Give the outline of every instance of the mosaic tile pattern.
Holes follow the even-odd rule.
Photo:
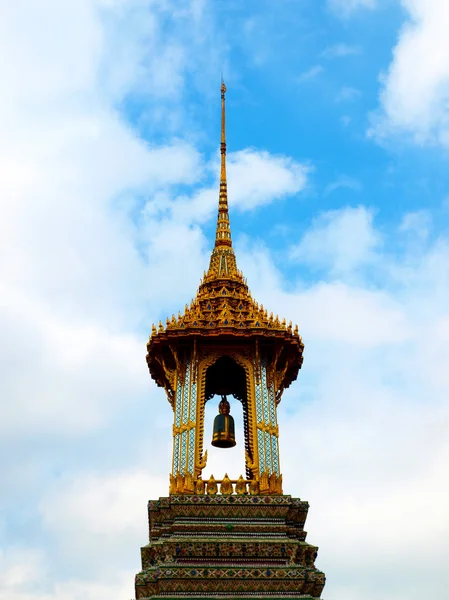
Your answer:
[[[271,445],[272,467],[272,471],[275,472],[279,477],[280,473],[279,448],[278,437],[274,435],[271,435]],[[269,405],[270,419],[271,425],[276,426],[277,424],[277,412],[276,408],[275,397],[274,385],[272,382],[268,390],[269,396]]]
[[[266,363],[266,359],[262,358],[261,381],[263,410],[264,421],[266,424],[270,424],[269,397],[269,391],[267,386]],[[269,432],[264,432],[265,465],[265,469],[271,475],[274,469],[273,468],[271,448],[271,436]]]
[[[194,476],[195,454],[195,446],[196,428],[189,431],[188,452],[188,461],[187,470]],[[196,422],[197,396],[197,382],[192,383],[190,391],[190,409],[189,420],[194,423]]]
[[[181,423],[182,397],[183,387],[178,377],[175,404],[175,409],[174,422],[176,427],[179,427]],[[179,471],[180,465],[179,466],[180,450],[180,434],[176,434],[173,438],[173,474],[175,474]]]
[[[308,507],[308,503],[288,496],[194,496],[175,495],[149,502],[150,543],[141,549],[143,570],[136,576],[136,600],[162,597],[191,598],[196,596],[202,599],[221,596],[228,599],[249,596],[260,598],[286,597],[319,600],[325,581],[324,574],[315,567],[317,548],[305,542],[304,526]]]
[[[186,370],[183,384],[179,378],[178,380],[175,403],[174,427],[179,428],[183,425],[188,425],[196,422],[197,394],[197,383],[192,381],[190,356],[186,357]],[[194,428],[185,430],[181,433],[175,433],[173,437],[173,476],[180,472],[183,476],[187,471],[194,475],[195,449],[195,440],[196,430]]]

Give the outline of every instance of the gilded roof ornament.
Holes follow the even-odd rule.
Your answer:
[[[221,89],[221,164],[217,223],[214,247],[211,254],[209,267],[202,277],[196,296],[185,307],[184,314],[167,318],[166,329],[159,323],[157,335],[153,332],[148,348],[149,352],[148,359],[151,371],[152,360],[151,355],[158,352],[157,347],[166,340],[188,336],[218,336],[222,335],[240,337],[263,336],[267,339],[279,339],[297,349],[299,365],[302,361],[303,344],[296,325],[294,330],[291,321],[287,327],[286,319],[282,320],[257,303],[252,297],[243,273],[238,269],[232,243],[228,203],[226,171],[226,137],[225,102],[226,86],[222,80]]]

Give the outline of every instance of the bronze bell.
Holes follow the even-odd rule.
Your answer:
[[[228,448],[236,446],[235,437],[235,428],[233,416],[230,416],[230,405],[225,396],[223,394],[219,406],[219,414],[215,417],[213,431],[212,445],[221,448]]]

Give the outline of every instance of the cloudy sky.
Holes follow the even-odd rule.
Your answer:
[[[321,548],[317,564],[327,574],[325,600],[417,600],[449,597],[449,121],[449,3],[445,0],[36,0],[0,0],[0,383],[0,600],[130,600],[140,561],[139,548],[147,542],[146,500],[168,493],[172,414],[163,392],[152,384],[145,363],[145,346],[152,323],[182,308],[193,296],[211,251],[218,196],[219,88],[221,71],[227,81],[230,219],[238,261],[258,302],[298,323],[305,343],[304,368],[280,404],[281,458],[285,492],[309,500],[308,540]],[[243,458],[236,453],[211,457],[214,476],[240,475]]]

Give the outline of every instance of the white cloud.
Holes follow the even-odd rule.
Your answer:
[[[199,40],[204,38],[206,11],[202,3],[82,0],[54,8],[52,2],[41,3],[38,10],[32,2],[5,8],[0,26],[0,75],[10,93],[0,98],[0,194],[2,201],[0,272],[1,397],[7,399],[1,406],[2,485],[1,512],[7,516],[1,524],[5,547],[1,600],[38,600],[131,597],[134,575],[139,569],[139,547],[147,542],[145,504],[149,495],[166,493],[170,456],[170,408],[162,391],[152,388],[145,363],[145,343],[154,319],[181,308],[190,300],[207,261],[205,237],[197,225],[216,212],[218,187],[198,188],[212,168],[218,173],[215,157],[209,165],[194,147],[176,135],[150,146],[127,124],[116,107],[130,94],[144,93],[158,118],[182,112],[180,97],[185,70],[193,67],[190,33],[197,29]],[[306,183],[308,168],[284,157],[250,149],[229,155],[229,187],[237,206],[245,211],[301,191]],[[38,543],[35,551],[14,554],[13,549],[31,534]],[[191,197],[172,202],[175,186],[191,186]],[[179,35],[166,36],[167,27],[187,26]],[[106,546],[109,560],[99,566]],[[36,501],[27,506],[30,489]],[[147,80],[149,89],[134,88]],[[27,515],[25,533],[21,511]],[[148,461],[158,453],[157,465]],[[177,201],[186,211],[177,213]]]
[[[102,4],[99,12],[96,2],[69,2],[62,13],[54,12],[50,2],[38,9],[49,30],[47,35],[34,27],[34,4],[23,20],[16,5],[9,7],[2,20],[1,55],[14,56],[18,39],[16,70],[9,61],[1,61],[3,81],[12,91],[14,102],[5,94],[0,100],[2,134],[0,141],[2,214],[0,271],[2,306],[2,337],[11,341],[0,350],[9,365],[2,378],[2,396],[15,399],[2,405],[2,429],[20,436],[36,428],[57,434],[80,435],[104,426],[124,408],[123,396],[141,397],[149,382],[141,379],[146,364],[137,358],[146,341],[136,335],[144,323],[147,332],[160,311],[181,309],[195,291],[194,284],[207,263],[204,235],[193,223],[202,222],[216,210],[217,186],[197,192],[194,198],[179,202],[179,213],[166,211],[171,185],[199,183],[204,171],[203,161],[196,149],[182,140],[172,139],[168,144],[150,147],[136,135],[115,111],[116,91],[103,86],[102,72],[120,75],[124,64],[108,51],[109,32],[133,68],[146,61],[147,47],[135,44],[160,30],[160,19],[155,5],[142,2]],[[252,149],[229,155],[229,186],[236,205],[246,210],[298,192],[305,186],[307,168],[287,158]],[[117,34],[117,24],[134,25],[138,18],[137,38]],[[192,5],[192,18],[198,20],[202,13],[201,4]],[[22,370],[30,345],[34,356],[27,363],[25,378]],[[187,18],[184,7],[175,5],[179,18]],[[151,196],[142,219],[144,193]],[[190,258],[187,264],[179,259],[179,252]],[[120,92],[132,89],[131,78]],[[66,66],[74,75],[67,78]]]
[[[152,88],[150,106],[161,120],[179,113],[175,106],[194,52],[185,57],[180,50],[192,30],[204,35],[206,9],[201,4],[80,0],[56,5],[52,2],[12,4],[3,12],[0,50],[2,57],[17,56],[17,62],[1,60],[3,83],[12,93],[0,96],[0,196],[2,200],[0,279],[1,390],[2,406],[0,443],[2,463],[0,586],[0,600],[117,600],[133,596],[133,576],[139,569],[139,547],[147,542],[146,499],[166,493],[170,454],[171,409],[162,391],[150,383],[145,364],[145,342],[153,319],[182,307],[190,297],[207,262],[207,243],[199,226],[216,210],[217,187],[198,188],[212,168],[193,147],[177,137],[149,148],[123,120],[115,106],[144,74]],[[309,540],[321,546],[318,564],[328,573],[328,597],[378,600],[378,589],[390,588],[393,600],[419,600],[431,590],[434,597],[444,597],[448,549],[446,443],[449,349],[448,278],[449,245],[446,239],[420,246],[402,259],[385,255],[370,211],[361,207],[323,215],[302,238],[297,257],[328,270],[319,283],[299,279],[296,269],[285,282],[261,241],[238,240],[238,260],[260,302],[299,323],[306,345],[304,366],[297,384],[287,391],[280,406],[282,466],[286,491],[310,499]],[[300,192],[307,183],[307,167],[287,158],[252,149],[229,155],[230,209],[248,210]],[[394,234],[402,239],[416,231],[417,217],[407,216]],[[167,18],[187,27],[175,41],[166,33]],[[173,200],[176,185],[193,185],[192,197]],[[156,39],[163,61],[157,65],[145,53]],[[375,285],[364,270],[375,258],[378,271]],[[415,543],[416,529],[409,528],[419,514],[420,545]]]
[[[155,465],[162,473],[158,476],[150,476],[147,469],[105,472],[99,473],[85,472],[77,476],[63,477],[55,482],[46,492],[39,505],[39,512],[44,524],[51,531],[57,532],[60,537],[59,547],[66,555],[64,560],[70,560],[71,547],[75,546],[80,555],[86,574],[91,570],[89,566],[102,547],[119,566],[120,558],[126,566],[132,553],[147,542],[144,525],[147,518],[144,499],[152,493],[158,497],[167,491],[169,465]],[[147,458],[146,466],[151,467]],[[125,551],[121,550],[122,545],[126,547]],[[109,568],[105,563],[104,568]]]
[[[227,161],[228,195],[233,210],[245,211],[254,209],[289,196],[298,194],[306,187],[308,175],[312,166],[299,163],[286,156],[273,155],[263,150],[249,148],[228,154]],[[193,198],[186,196],[171,201],[166,197],[155,210],[169,211],[175,220],[181,222],[188,220],[198,223],[203,223],[215,213],[217,207],[218,179],[211,187],[201,189],[194,194]],[[213,159],[210,170],[215,174],[219,172],[219,163]]]
[[[314,79],[324,72],[324,68],[320,65],[314,65],[307,70],[303,72],[298,76],[297,81],[301,83],[302,82],[306,82]]]
[[[258,247],[256,252],[246,251],[244,268],[254,296],[270,310],[274,307],[283,316],[298,322],[305,344],[305,361],[296,384],[286,391],[280,404],[281,458],[285,489],[308,500],[311,505],[307,524],[308,540],[320,546],[317,565],[326,572],[327,582],[324,595],[336,599],[368,597],[377,600],[379,588],[390,590],[385,595],[390,600],[417,600],[431,590],[434,595],[444,597],[447,584],[446,564],[449,553],[449,522],[445,506],[449,500],[449,486],[444,474],[449,453],[446,432],[449,419],[447,362],[449,358],[449,313],[447,304],[449,247],[446,239],[394,258],[377,247],[376,282],[357,260],[350,259],[338,283],[329,281],[329,274],[320,282],[302,280],[296,282],[280,280],[267,251],[262,259]],[[324,231],[317,233],[316,224],[304,236],[314,235],[323,242],[319,248],[313,247],[313,258],[321,250],[331,266],[341,258],[341,237],[351,236],[358,227],[335,228],[342,236],[329,236],[324,222]],[[354,257],[363,256],[381,236],[374,228],[369,211],[358,209],[349,217],[368,226],[364,241],[353,243]],[[416,514],[420,514],[421,546],[416,547],[410,525]],[[411,232],[392,231],[396,243]],[[423,565],[432,575],[432,581],[421,576]],[[352,269],[358,270],[360,277],[354,284]],[[422,552],[422,544],[438,550]]]
[[[322,284],[315,285],[312,289],[303,292],[297,302],[296,309],[301,315],[315,313],[321,317],[303,325],[304,334],[312,338],[316,342],[324,340],[330,343],[353,344],[359,347],[369,347],[385,345],[406,339],[409,335],[403,314],[399,305],[383,292],[368,291],[362,287],[358,288],[349,286],[342,283]]]
[[[300,243],[291,249],[291,257],[304,263],[320,268],[327,268],[335,275],[347,273],[372,261],[374,257],[374,252],[380,244],[380,236],[373,227],[373,213],[361,205],[357,208],[347,208],[322,214],[314,223],[312,228],[306,233]]]
[[[0,191],[2,203],[0,270],[2,309],[0,327],[3,339],[8,341],[0,351],[5,368],[1,378],[1,396],[12,400],[2,404],[1,430],[6,437],[31,435],[36,429],[53,437],[82,436],[112,424],[126,408],[124,397],[141,398],[148,388],[144,360],[139,359],[146,342],[136,333],[144,320],[156,319],[167,285],[166,269],[171,255],[155,249],[147,240],[161,240],[172,231],[171,224],[158,223],[157,234],[143,240],[136,225],[144,189],[147,194],[172,185],[194,183],[203,171],[199,153],[184,141],[175,139],[164,145],[150,147],[136,135],[115,111],[116,94],[104,87],[100,66],[112,74],[116,56],[108,54],[109,28],[129,14],[146,13],[139,27],[140,39],[152,35],[158,22],[149,4],[141,2],[102,4],[85,0],[65,3],[63,11],[49,2],[40,5],[38,18],[32,1],[24,12],[22,5],[10,5],[3,14],[0,46],[2,79],[11,92],[0,99],[0,163]],[[202,270],[202,236],[187,226],[178,230],[195,272]],[[145,61],[146,46],[137,46],[131,35],[132,62]],[[45,27],[35,28],[36,21],[45,22]],[[125,53],[126,38],[119,39]],[[152,289],[158,280],[158,294]]]
[[[408,232],[422,240],[426,240],[429,235],[432,223],[432,219],[430,213],[424,210],[420,210],[404,214],[399,229],[403,232]]]
[[[348,16],[358,10],[363,9],[374,9],[377,5],[377,0],[328,0],[328,4],[330,8],[338,14],[345,16]]]
[[[66,600],[78,600],[82,598],[86,600],[102,600],[107,597],[113,600],[122,600],[133,595],[132,585],[130,585],[134,574],[119,567],[115,572],[109,575],[107,583],[91,580],[72,580],[61,583],[52,581],[48,578],[49,565],[42,553],[26,547],[16,549],[0,554],[0,600],[57,600],[62,597]]]
[[[449,23],[449,4],[444,0],[402,0],[402,5],[407,13],[407,19],[400,32],[398,42],[393,52],[393,59],[387,72],[382,79],[382,88],[380,96],[380,111],[373,119],[373,128],[371,133],[382,139],[399,134],[409,136],[418,144],[428,143],[449,146],[449,42],[447,34]]]
[[[327,185],[326,186],[323,193],[326,196],[332,193],[337,190],[342,189],[348,189],[358,191],[361,189],[361,184],[357,179],[344,175],[342,175]]]
[[[307,177],[310,168],[293,160],[288,157],[271,155],[265,151],[247,149],[232,154],[229,158],[229,191],[233,205],[243,210],[251,209],[282,198],[289,195],[297,194],[306,187]]]
[[[336,58],[349,56],[354,55],[359,55],[362,51],[360,46],[343,43],[337,43],[324,49],[321,55],[325,58]]]
[[[1,348],[0,353],[4,367],[1,386],[3,398],[14,398],[14,402],[2,402],[1,409],[0,429],[4,437],[23,436],[37,430],[48,433],[79,436],[103,426],[118,410],[123,409],[123,396],[130,392],[130,384],[135,399],[146,391],[147,385],[139,377],[145,373],[144,364],[139,359],[142,351],[143,343],[130,334],[116,333],[101,325],[84,321],[79,314],[70,319],[56,316],[51,308],[28,301],[16,292],[3,288],[2,293],[3,308],[0,326],[8,345]],[[32,348],[34,359],[27,361],[24,355],[27,345]],[[24,370],[23,359],[28,363]]]
[[[355,88],[348,86],[343,86],[335,98],[336,102],[350,102],[358,99],[361,95],[361,91]]]

